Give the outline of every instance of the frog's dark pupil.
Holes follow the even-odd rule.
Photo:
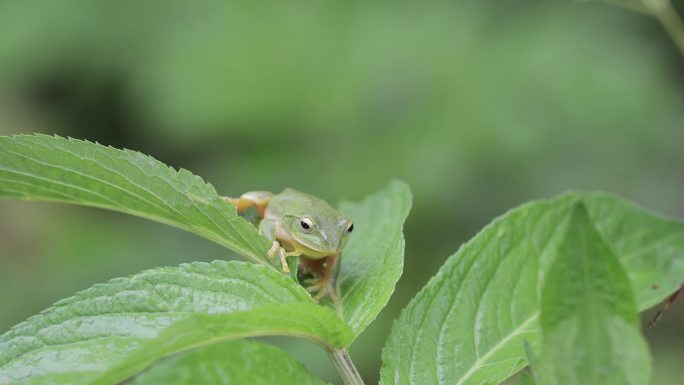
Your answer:
[[[351,224],[348,229],[347,231],[350,232],[352,232],[354,228],[354,226],[355,225]]]
[[[309,224],[304,221],[301,221],[300,223],[301,227],[305,229],[309,229],[310,228]]]

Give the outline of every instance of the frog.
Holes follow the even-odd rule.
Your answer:
[[[313,294],[316,302],[328,295],[335,304],[339,302],[334,280],[343,248],[354,228],[352,220],[332,207],[325,201],[312,195],[288,187],[276,195],[267,191],[249,191],[236,198],[222,197],[228,202],[234,205],[239,215],[251,208],[255,208],[259,219],[258,229],[273,243],[267,254],[270,259],[278,255],[283,273],[291,272],[286,257],[297,256],[303,273],[310,274],[314,277],[304,283],[310,283],[306,290]]]

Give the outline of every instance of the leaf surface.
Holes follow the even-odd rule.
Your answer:
[[[559,246],[558,252],[545,281],[542,296],[540,321],[543,339],[543,354],[539,366],[541,383],[551,385],[574,385],[593,384],[616,385],[648,385],[650,375],[650,357],[647,345],[639,330],[638,314],[630,281],[620,263],[595,229],[589,218],[585,207],[580,202],[573,207],[566,236]]]
[[[262,385],[281,385],[285,383],[303,385],[324,385],[325,383],[311,374],[297,361],[287,353],[273,346],[252,341],[236,340],[213,345],[169,358],[135,377],[128,385],[193,385],[197,384],[210,385],[239,384]]]
[[[266,253],[271,243],[258,232],[256,228],[238,215],[234,206],[227,203],[218,195],[213,186],[205,182],[199,177],[184,169],[177,171],[150,157],[134,151],[116,149],[85,141],[44,135],[20,135],[16,136],[0,136],[0,197],[31,200],[46,200],[104,208],[147,218],[181,228],[209,239],[233,250],[250,260],[264,264],[268,263]]]
[[[387,303],[403,270],[404,246],[403,225],[411,206],[411,193],[409,188],[404,182],[394,181],[387,187],[367,197],[359,203],[344,202],[339,210],[353,220],[355,229],[342,254],[341,269],[338,279],[342,294],[343,312],[345,320],[357,336],[374,320]]]
[[[63,301],[18,325],[0,337],[0,384],[115,384],[137,373],[158,359],[173,353],[223,340],[263,335],[289,335],[307,338],[327,347],[340,347],[351,342],[351,331],[331,310],[315,305],[307,292],[288,277],[264,266],[241,262],[216,261],[210,264],[195,263],[174,268],[155,269],[95,286]]]
[[[554,199],[531,202],[511,211],[497,219],[459,249],[410,303],[395,323],[383,353],[382,384],[435,384],[466,385],[498,383],[528,364],[522,342],[526,340],[536,349],[541,339],[539,325],[541,283],[546,275],[564,236],[574,203],[581,200],[587,207],[592,223],[623,266],[634,288],[637,308],[643,310],[661,301],[677,289],[684,278],[684,227],[682,223],[647,212],[629,202],[608,194],[596,193],[569,193]]]

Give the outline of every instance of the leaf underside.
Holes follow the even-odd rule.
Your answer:
[[[137,373],[158,359],[173,353],[223,340],[263,335],[291,335],[307,338],[327,347],[342,347],[351,341],[351,331],[331,310],[315,305],[307,292],[286,276],[266,267],[249,263],[217,261],[210,264],[194,263],[174,268],[164,268],[145,271],[129,278],[121,278],[97,285],[63,301],[18,325],[0,337],[0,384],[110,384],[117,383]]]
[[[645,211],[626,201],[608,194],[596,193],[570,193],[554,199],[531,202],[507,213],[493,222],[451,256],[437,274],[411,302],[395,323],[383,353],[381,384],[434,384],[467,385],[499,383],[527,365],[523,345],[526,339],[536,350],[541,340],[539,325],[541,283],[546,275],[565,233],[573,204],[579,200],[587,207],[592,223],[626,270],[634,290],[638,309],[643,310],[661,301],[678,288],[684,277],[684,227],[681,223]]]
[[[287,353],[275,347],[265,344],[252,341],[236,340],[201,348],[184,354],[171,357],[158,364],[137,376],[126,385],[194,385],[199,384],[208,385],[243,384],[256,385],[281,385],[285,383],[303,385],[324,385],[325,383],[311,374],[298,362]]]
[[[258,232],[256,228],[238,215],[234,206],[227,203],[218,195],[213,186],[184,169],[177,171],[151,157],[134,151],[117,149],[85,141],[37,134],[38,135],[0,136],[0,197],[31,200],[48,200],[103,208],[143,217],[178,227],[202,236],[227,247],[255,262],[269,264],[266,253],[271,243]]]

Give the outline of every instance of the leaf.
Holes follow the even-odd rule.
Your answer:
[[[210,385],[239,384],[262,385],[280,385],[285,383],[303,385],[322,385],[326,383],[311,374],[298,362],[287,353],[275,347],[266,344],[249,341],[237,340],[214,345],[171,357],[156,365],[137,376],[127,385],[193,385],[197,384]]]
[[[403,270],[404,246],[403,225],[411,206],[411,193],[409,188],[404,182],[394,181],[386,188],[369,196],[359,203],[346,202],[340,205],[340,211],[353,220],[355,229],[341,256],[341,269],[338,279],[341,288],[344,318],[353,331],[355,336],[359,335],[377,316],[387,303]]]
[[[557,343],[557,347],[544,357],[541,366],[545,370],[539,375],[542,379],[539,383],[545,385],[633,385],[638,384],[645,385],[650,383],[651,359],[646,341],[636,328],[618,317],[601,315],[596,317],[601,319],[592,320],[589,318],[568,320],[545,336],[545,347]],[[583,371],[578,372],[572,369]]]
[[[523,370],[520,375],[520,385],[542,385],[539,381],[539,373],[541,366],[539,363],[539,358],[534,351],[531,346],[527,341],[523,342],[524,347],[524,351],[527,359],[529,363],[528,370]]]
[[[580,202],[573,207],[566,236],[559,246],[557,255],[548,273],[542,294],[540,322],[542,330],[544,351],[541,361],[543,384],[554,385],[594,384],[611,385],[645,385],[649,383],[650,371],[650,358],[647,345],[640,333],[637,310],[630,281],[617,258],[601,238],[591,222],[585,207]]]
[[[529,372],[523,371],[520,376],[520,380],[519,384],[522,385],[535,385],[537,384],[534,378]]]
[[[218,195],[213,186],[186,170],[177,171],[150,157],[134,151],[116,149],[85,141],[42,135],[20,135],[9,137],[0,135],[0,197],[33,200],[47,200],[98,207],[122,212],[154,220],[187,230],[230,248],[250,260],[264,264],[268,263],[266,253],[271,243],[251,224],[239,217],[234,206],[227,203]]]
[[[121,278],[97,285],[63,301],[20,324],[0,337],[0,384],[115,384],[138,372],[160,358],[175,352],[228,339],[262,335],[292,335],[310,339],[329,349],[351,343],[351,331],[331,310],[315,305],[307,292],[285,275],[264,266],[235,261],[231,262],[217,261],[210,264],[195,263],[174,268],[164,268],[145,271],[129,278]]]
[[[645,211],[628,202],[608,194],[594,193],[570,193],[551,200],[535,201],[512,210],[489,225],[451,256],[440,270],[411,302],[395,323],[383,353],[382,384],[448,384],[453,385],[496,384],[527,365],[522,341],[527,340],[535,348],[540,343],[539,320],[539,300],[540,284],[547,273],[558,246],[564,236],[573,204],[580,200],[586,205],[593,224],[626,270],[635,291],[637,308],[645,309],[662,300],[677,289],[684,278],[684,227],[681,223]]]

